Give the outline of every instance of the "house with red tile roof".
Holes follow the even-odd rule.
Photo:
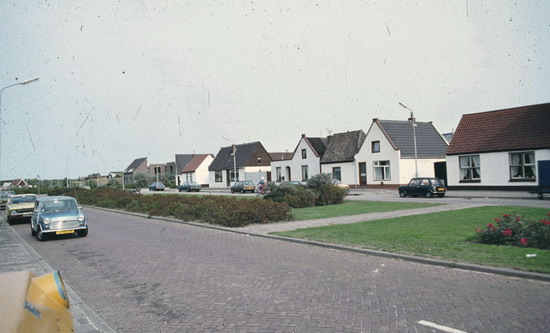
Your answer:
[[[531,190],[539,186],[550,186],[550,184],[542,184],[550,179],[550,103],[476,113],[463,115],[447,151],[447,166],[448,186],[452,189],[488,189],[511,190]]]
[[[185,164],[181,163],[180,168],[177,172],[176,177],[176,184],[179,185],[183,182],[196,182],[203,186],[209,186],[209,171],[208,169],[214,158],[212,154],[190,154],[192,155],[182,155],[176,156],[178,161],[179,156],[181,161],[185,161]],[[188,157],[190,158],[187,160],[183,157]]]

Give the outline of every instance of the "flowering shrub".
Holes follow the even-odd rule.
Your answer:
[[[538,220],[530,220],[524,219],[520,216],[512,216],[509,214],[505,214],[501,217],[495,218],[494,222],[486,225],[485,228],[476,228],[476,242],[487,244],[504,245],[510,245],[546,249],[550,249],[550,213],[547,213],[548,218]]]
[[[244,226],[253,223],[268,223],[276,221],[287,221],[293,219],[288,204],[275,202],[268,200],[247,200],[217,196],[190,196],[168,195],[143,195],[110,188],[101,188],[88,190],[74,190],[67,194],[75,197],[82,204],[108,208],[120,209],[133,212],[143,213],[155,216],[171,216],[186,221],[201,221],[231,227]]]

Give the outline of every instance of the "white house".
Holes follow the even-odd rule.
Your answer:
[[[209,186],[212,188],[229,188],[235,181],[242,180],[251,180],[255,183],[259,183],[261,176],[270,181],[271,173],[271,157],[260,142],[253,142],[244,144],[222,147],[208,168],[209,172]],[[236,168],[236,177],[234,171]]]
[[[214,158],[211,154],[192,154],[190,160],[187,160],[187,155],[176,155],[176,165],[179,164],[181,169],[177,170],[178,174],[176,176],[176,184],[179,185],[184,182],[196,182],[203,186],[209,186],[209,171],[208,169]],[[184,166],[182,167],[181,165],[183,161],[187,161]],[[178,156],[182,156],[181,157],[178,164]]]
[[[408,121],[382,120],[374,118],[365,138],[364,143],[357,157],[358,180],[356,184],[374,186],[396,185],[408,183],[410,179],[416,176],[423,177],[436,177],[445,179],[445,152],[448,146],[446,141],[430,122],[418,122],[412,119]],[[415,156],[415,139],[416,141],[416,159]]]
[[[279,160],[273,159],[271,163],[271,169],[273,173],[272,177],[275,182],[290,181],[305,181],[312,176],[321,172],[321,166],[320,161],[327,147],[327,138],[309,138],[304,134],[302,134],[301,138],[290,158]]]
[[[452,189],[489,189],[512,190],[530,190],[540,186],[550,186],[550,130],[550,103],[463,115],[447,151],[447,162],[448,186]]]

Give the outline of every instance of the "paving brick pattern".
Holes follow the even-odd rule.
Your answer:
[[[61,271],[66,282],[74,288],[85,302],[107,321],[110,326],[121,332],[434,332],[434,329],[418,324],[421,319],[468,332],[546,332],[550,324],[547,312],[550,305],[550,283],[518,279],[426,265],[237,234],[187,225],[113,213],[87,208],[91,233],[85,238],[67,237],[42,243],[31,237],[27,226],[13,226],[34,247],[52,267]]]

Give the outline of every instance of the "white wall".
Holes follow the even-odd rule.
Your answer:
[[[469,154],[459,155],[461,156],[480,155],[480,182],[474,183],[460,183],[460,177],[459,156],[457,155],[447,156],[447,174],[449,186],[534,186],[538,185],[538,182],[510,182],[509,152],[497,152],[493,153]],[[550,160],[550,149],[535,150],[535,159],[537,163],[540,160]]]
[[[349,162],[345,163],[339,163],[321,164],[321,172],[324,173],[332,174],[333,168],[336,167],[341,167],[341,181],[343,184],[354,185],[358,184],[358,176],[359,178],[358,172],[357,163],[353,162]]]
[[[285,181],[302,181],[302,165],[308,165],[308,176],[311,177],[321,172],[320,159],[311,148],[305,139],[301,138],[292,159],[283,161],[275,161],[271,163],[272,176],[272,180],[276,182],[276,167],[281,167],[281,174],[285,177]],[[286,173],[286,168],[288,165],[291,169],[290,180]],[[302,149],[306,149],[306,158],[302,159]]]
[[[401,184],[400,151],[394,149],[394,148],[381,130],[377,123],[373,123],[367,135],[362,147],[357,156],[357,162],[366,162],[367,174],[367,184],[380,185],[381,183],[386,184]],[[374,180],[374,161],[390,161],[391,175],[390,180]],[[380,152],[374,153],[372,151],[372,141],[380,141]],[[414,162],[413,164],[413,174],[414,172]]]

